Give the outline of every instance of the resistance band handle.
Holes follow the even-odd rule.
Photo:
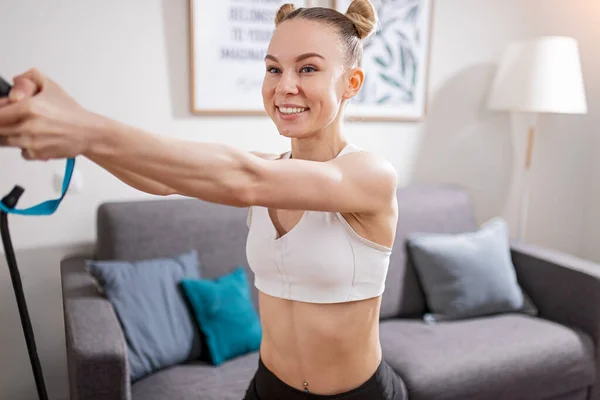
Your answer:
[[[24,190],[23,188],[17,185],[16,185],[9,194],[5,196],[2,200],[2,202],[7,208],[12,209],[15,207]]]
[[[8,97],[9,94],[12,87],[9,83],[0,76],[0,97]]]

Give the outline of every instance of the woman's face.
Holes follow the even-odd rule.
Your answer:
[[[298,19],[283,22],[275,31],[270,42],[265,60],[265,74],[262,90],[264,107],[276,125],[281,135],[292,138],[308,136],[329,126],[339,115],[341,102],[355,93],[362,82],[362,76],[360,70],[358,77],[345,67],[343,49],[333,28],[317,22]]]

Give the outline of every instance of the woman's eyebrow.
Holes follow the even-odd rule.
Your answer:
[[[295,62],[298,62],[311,57],[316,57],[320,58],[324,60],[325,58],[321,55],[317,53],[311,52],[312,53],[307,53],[300,55],[296,57]],[[276,57],[269,54],[265,55],[265,60],[269,59],[275,62],[279,62],[279,61]]]

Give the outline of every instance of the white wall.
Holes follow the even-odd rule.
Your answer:
[[[578,32],[583,54],[582,56],[587,75],[589,115],[581,119],[577,128],[572,130],[572,139],[578,140],[578,135],[585,131],[591,136],[585,157],[588,163],[587,173],[580,182],[586,191],[584,195],[586,202],[583,211],[584,218],[581,230],[582,234],[580,255],[585,258],[600,262],[600,179],[596,176],[600,169],[600,159],[597,155],[600,151],[600,114],[599,110],[600,104],[600,60],[597,56],[598,43],[600,42],[600,29],[597,24],[600,17],[600,2],[589,0],[581,8],[586,13],[580,13],[579,26],[570,28]],[[563,18],[563,13],[556,9],[553,15],[555,19]],[[564,6],[565,12],[574,12]]]
[[[499,55],[510,41],[545,34],[569,34],[581,41],[583,68],[588,85],[590,112],[589,116],[554,116],[542,119],[536,149],[527,240],[600,261],[600,253],[592,247],[600,236],[599,217],[600,183],[591,177],[592,168],[598,169],[600,162],[593,157],[593,148],[600,148],[600,139],[594,136],[600,117],[596,107],[600,84],[593,74],[600,69],[592,56],[600,33],[591,23],[600,14],[593,0],[439,0],[435,3],[430,72],[428,117],[424,123],[349,123],[346,136],[358,145],[384,154],[397,167],[402,185],[414,182],[455,182],[465,185],[474,197],[479,222],[496,215],[509,216],[506,206],[512,166],[509,116],[489,113],[482,105]],[[277,133],[269,120],[263,117],[203,118],[189,114],[187,0],[74,1],[2,0],[2,23],[0,27],[0,74],[9,78],[35,65],[57,81],[82,104],[95,111],[157,133],[188,139],[223,143],[250,150],[280,151],[289,145]],[[54,400],[67,399],[64,340],[58,263],[65,254],[88,250],[95,237],[95,209],[102,201],[150,197],[120,183],[95,165],[80,158],[77,167],[84,177],[84,192],[67,197],[57,213],[48,217],[11,217],[12,232],[50,396]],[[32,399],[37,398],[7,267],[0,260],[0,398]],[[57,195],[50,185],[54,169],[62,169],[64,162],[30,163],[21,160],[17,150],[0,150],[0,195],[9,191],[16,182],[27,188],[20,208]]]
[[[600,124],[600,60],[597,56],[598,42],[600,38],[600,2],[593,0],[577,0],[573,1],[549,0],[540,8],[541,16],[531,19],[537,31],[547,34],[572,36],[578,40],[587,95],[588,114],[575,116],[549,115],[541,117],[540,137],[534,176],[535,184],[531,201],[532,212],[529,220],[532,241],[558,248],[600,263],[600,226],[600,180],[594,176],[599,170],[600,164],[596,155],[600,147],[598,128]]]

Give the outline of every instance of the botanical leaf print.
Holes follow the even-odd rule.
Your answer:
[[[420,12],[424,12],[424,0],[371,0],[378,14],[379,22],[375,33],[365,41],[363,63],[366,73],[363,89],[352,101],[356,103],[367,103],[381,105],[405,105],[414,102],[417,85],[419,81],[420,61],[417,55],[421,53],[421,39],[425,33],[419,31],[423,29],[419,23]]]

